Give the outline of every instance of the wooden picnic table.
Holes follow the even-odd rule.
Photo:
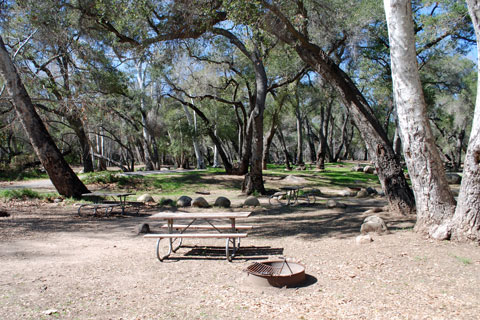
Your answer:
[[[286,187],[281,187],[280,189],[286,192],[287,201],[287,205],[294,204],[298,202],[298,198],[299,190],[303,189],[305,187],[303,186],[284,186]]]
[[[94,192],[82,194],[82,197],[92,197],[97,204],[98,199],[101,199],[112,198],[114,202],[120,206],[121,206],[123,215],[125,213],[126,199],[129,195],[134,195],[134,193],[126,192],[108,192],[96,191]],[[80,213],[80,208],[79,211]]]
[[[239,233],[238,230],[244,230],[251,229],[251,226],[240,226],[236,225],[236,219],[247,218],[251,215],[251,212],[162,212],[151,215],[150,219],[161,220],[166,220],[167,224],[162,227],[168,227],[168,233],[158,234],[146,234],[145,238],[157,238],[156,254],[159,261],[162,261],[181,247],[183,238],[226,238],[226,257],[228,261],[231,261],[240,246],[240,238],[247,237],[247,233]],[[159,251],[160,240],[165,238],[169,240],[169,246],[168,253],[162,257]],[[185,233],[188,229],[192,230],[199,229],[214,230],[218,232],[214,233]],[[187,220],[187,224],[174,224],[174,221]],[[198,221],[207,222],[204,225],[194,224]],[[221,223],[227,219],[230,223],[226,225]],[[173,245],[178,239],[179,243],[174,249]],[[232,250],[230,250],[230,244],[232,244]]]

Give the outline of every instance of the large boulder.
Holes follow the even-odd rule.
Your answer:
[[[372,166],[368,166],[368,165],[364,167],[363,170],[364,173],[374,174],[375,172],[375,168]]]
[[[369,196],[369,194],[367,190],[363,188],[361,190],[357,192],[356,197],[357,198],[365,198]]]
[[[332,199],[330,199],[326,202],[326,206],[329,208],[346,208],[346,205],[342,203],[336,201]]]
[[[261,206],[260,205],[260,203],[258,199],[254,196],[249,196],[244,202],[244,206],[251,207]]]
[[[154,200],[152,196],[148,194],[144,194],[140,196],[137,199],[137,201],[142,202],[154,202]]]
[[[362,166],[356,165],[357,166],[353,166],[351,169],[352,172],[363,172],[364,168]]]
[[[450,184],[460,184],[461,182],[461,177],[460,175],[456,173],[453,173],[449,172],[451,173],[446,173],[447,182]]]
[[[194,207],[202,208],[206,208],[210,207],[210,206],[206,200],[205,198],[201,197],[196,197],[191,204]]]
[[[187,196],[181,196],[177,201],[177,206],[180,207],[187,207],[191,205],[192,200],[193,199]]]
[[[231,206],[231,202],[228,198],[221,196],[215,200],[214,206],[218,207],[229,208]]]
[[[373,215],[364,219],[364,221],[361,227],[360,232],[363,234],[367,234],[371,232],[376,232],[377,234],[388,233],[388,229],[383,219],[375,215]]]

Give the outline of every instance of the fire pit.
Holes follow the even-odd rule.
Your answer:
[[[260,263],[256,262],[247,267],[246,271],[250,277],[251,276],[253,281],[259,284],[266,282],[270,285],[276,287],[289,287],[298,285],[305,281],[305,266],[298,263],[289,262],[285,259],[281,260],[277,260],[265,261]]]

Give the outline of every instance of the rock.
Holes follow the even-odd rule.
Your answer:
[[[55,203],[59,203],[63,202],[63,199],[61,198],[56,198],[52,201]]]
[[[191,205],[192,200],[193,199],[187,196],[181,196],[177,201],[177,203],[176,203],[178,207],[187,207]]]
[[[351,197],[355,195],[357,193],[355,192],[350,191],[352,190],[347,189],[345,190],[343,190],[339,192],[339,195],[345,197]]]
[[[10,215],[8,212],[4,211],[0,211],[0,217],[9,217]]]
[[[154,202],[154,200],[152,196],[148,194],[144,194],[140,196],[137,199],[137,201],[142,202]]]
[[[228,198],[221,196],[215,200],[214,206],[218,207],[229,208],[231,206],[231,202]]]
[[[160,205],[165,206],[174,206],[175,204],[173,200],[168,198],[164,199],[161,199],[160,204]]]
[[[448,172],[450,173],[446,173],[447,182],[450,184],[460,184],[462,179],[460,175],[456,173],[454,173]]]
[[[357,165],[351,168],[352,173],[353,172],[363,172],[364,168],[361,166]]]
[[[329,199],[326,204],[327,207],[330,208],[345,208],[346,206],[345,204],[338,202],[332,199]]]
[[[356,237],[355,241],[357,245],[365,244],[369,243],[373,241],[373,238],[368,234],[364,235],[360,235]]]
[[[138,225],[137,225],[134,230],[137,235],[142,234],[150,233],[150,229],[149,224],[145,223],[143,223]]]
[[[363,168],[363,172],[365,173],[374,174],[375,172],[375,168],[372,166],[366,166]]]
[[[370,232],[375,232],[378,234],[384,233],[388,233],[388,229],[383,219],[375,215],[374,215],[366,218],[365,218],[360,230],[361,234],[366,234]]]
[[[206,208],[210,207],[210,206],[206,200],[205,198],[201,197],[196,197],[191,204],[194,207],[202,208]]]
[[[287,182],[291,184],[303,184],[307,182],[307,180],[306,179],[302,177],[298,177],[294,175],[289,175],[283,179],[283,182],[287,183]]]
[[[58,317],[58,312],[59,314],[58,310],[54,309],[51,309],[43,311],[43,314],[46,315],[55,315],[55,313]]]
[[[357,198],[363,198],[368,197],[369,194],[366,189],[362,188],[361,190],[357,192],[356,197]]]
[[[369,195],[374,194],[378,194],[377,190],[371,187],[367,187],[369,188],[366,188],[366,190]]]
[[[254,207],[259,206],[260,206],[260,203],[258,199],[254,196],[249,196],[244,202],[244,206]]]

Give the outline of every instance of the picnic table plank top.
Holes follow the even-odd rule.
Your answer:
[[[250,216],[252,212],[159,212],[149,217],[152,219],[196,219],[194,218],[203,219],[227,218],[246,218]]]
[[[134,195],[134,193],[126,192],[104,192],[96,191],[94,192],[82,194],[82,196],[120,196],[125,196]]]

